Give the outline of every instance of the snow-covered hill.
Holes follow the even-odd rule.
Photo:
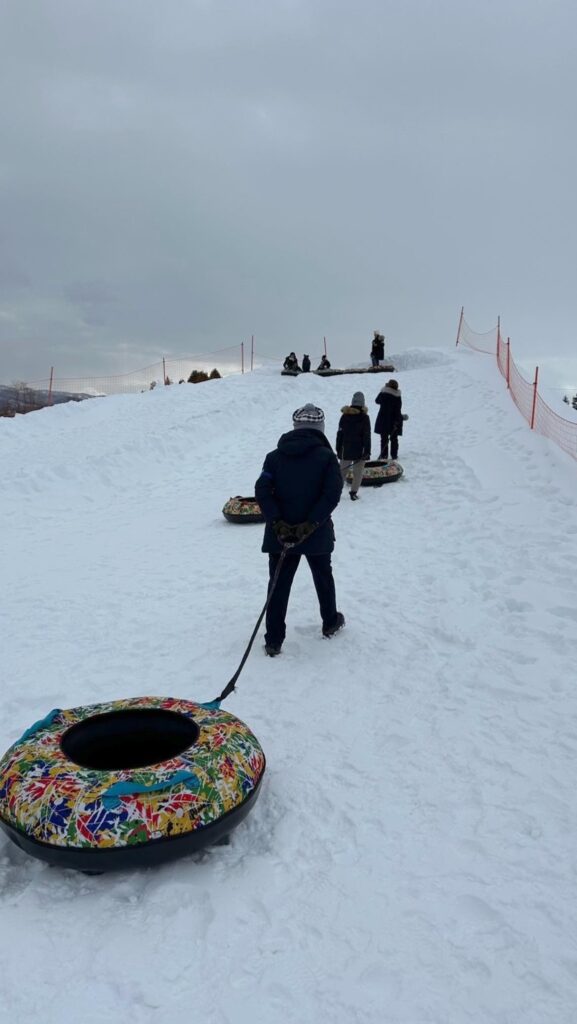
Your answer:
[[[253,727],[267,754],[268,769],[260,802],[227,846],[158,870],[93,878],[41,866],[0,837],[0,1020],[24,1024],[171,1024],[176,1020],[238,1024],[574,1024],[577,1001],[577,822],[576,818],[577,470],[571,459],[529,430],[509,398],[493,362],[470,353],[413,350],[396,361],[408,422],[399,455],[406,477],[380,490],[365,489],[356,505],[345,496],[335,514],[337,596],[348,627],[331,641],[322,640],[314,590],[305,564],[295,579],[283,655],[271,661],[256,644],[228,708]],[[375,395],[384,381],[376,377],[288,378],[266,369],[241,377],[59,407],[0,423],[2,553],[0,743],[2,750],[48,709],[132,695],[165,694],[200,700],[213,698],[234,672],[266,595],[266,557],[259,552],[263,528],[229,526],[220,511],[229,495],[250,494],[265,454],[291,425],[291,411],[310,399],[323,407],[333,442],[340,408],[362,386],[373,416]]]

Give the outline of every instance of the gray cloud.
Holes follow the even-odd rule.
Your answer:
[[[392,348],[451,342],[462,302],[472,326],[487,329],[500,313],[518,351],[559,356],[573,351],[575,194],[574,100],[577,76],[573,50],[577,19],[572,3],[540,0],[435,0],[245,0],[172,0],[161,6],[146,0],[52,0],[48,5],[6,0],[2,18],[0,57],[4,80],[0,110],[0,255],[0,378],[41,376],[54,363],[68,374],[118,372],[167,354],[210,350],[256,335],[257,347],[276,355],[289,348],[315,352],[327,334],[334,358],[365,358],[373,328],[385,332]]]

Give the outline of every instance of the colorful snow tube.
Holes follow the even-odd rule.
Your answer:
[[[256,800],[265,768],[265,756],[256,738],[241,720],[214,705],[204,705],[174,698],[143,697],[54,711],[28,729],[0,760],[0,825],[15,844],[34,857],[64,867],[93,872],[148,866],[180,857],[222,839],[247,815]]]
[[[246,497],[236,496],[229,499],[225,504],[222,510],[225,517],[229,522],[238,524],[257,523],[261,523],[265,521],[259,505],[255,497]]]
[[[403,469],[401,465],[394,461],[375,460],[366,462],[363,471],[363,475],[361,481],[361,486],[366,486],[379,487],[387,483],[393,482],[399,479],[403,474]],[[347,475],[348,480],[352,480],[352,473],[349,471]]]

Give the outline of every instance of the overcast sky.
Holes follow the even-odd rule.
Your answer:
[[[206,351],[256,336],[257,348],[269,355],[320,351],[324,334],[335,362],[367,358],[373,328],[385,333],[389,350],[454,343],[461,304],[472,327],[486,331],[500,313],[515,352],[531,357],[577,355],[576,223],[577,161],[577,3],[567,0],[156,0],[2,0],[0,18],[0,381],[44,377],[53,364],[61,375],[127,371],[166,355]]]

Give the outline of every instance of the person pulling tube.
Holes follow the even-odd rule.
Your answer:
[[[339,502],[343,485],[337,458],[324,432],[324,411],[310,403],[293,412],[293,429],[281,436],[275,449],[266,455],[261,473],[255,484],[255,495],[266,521],[262,549],[269,557],[269,595],[282,553],[284,558],[266,613],[265,652],[270,658],[279,655],[286,635],[286,616],[292,583],[302,555],[306,558],[310,568],[319,603],[323,637],[331,637],[345,626],[344,614],[337,610],[335,586],[331,563],[331,554],[334,548],[335,538],[331,514]],[[284,553],[283,548],[288,544],[297,546]]]

